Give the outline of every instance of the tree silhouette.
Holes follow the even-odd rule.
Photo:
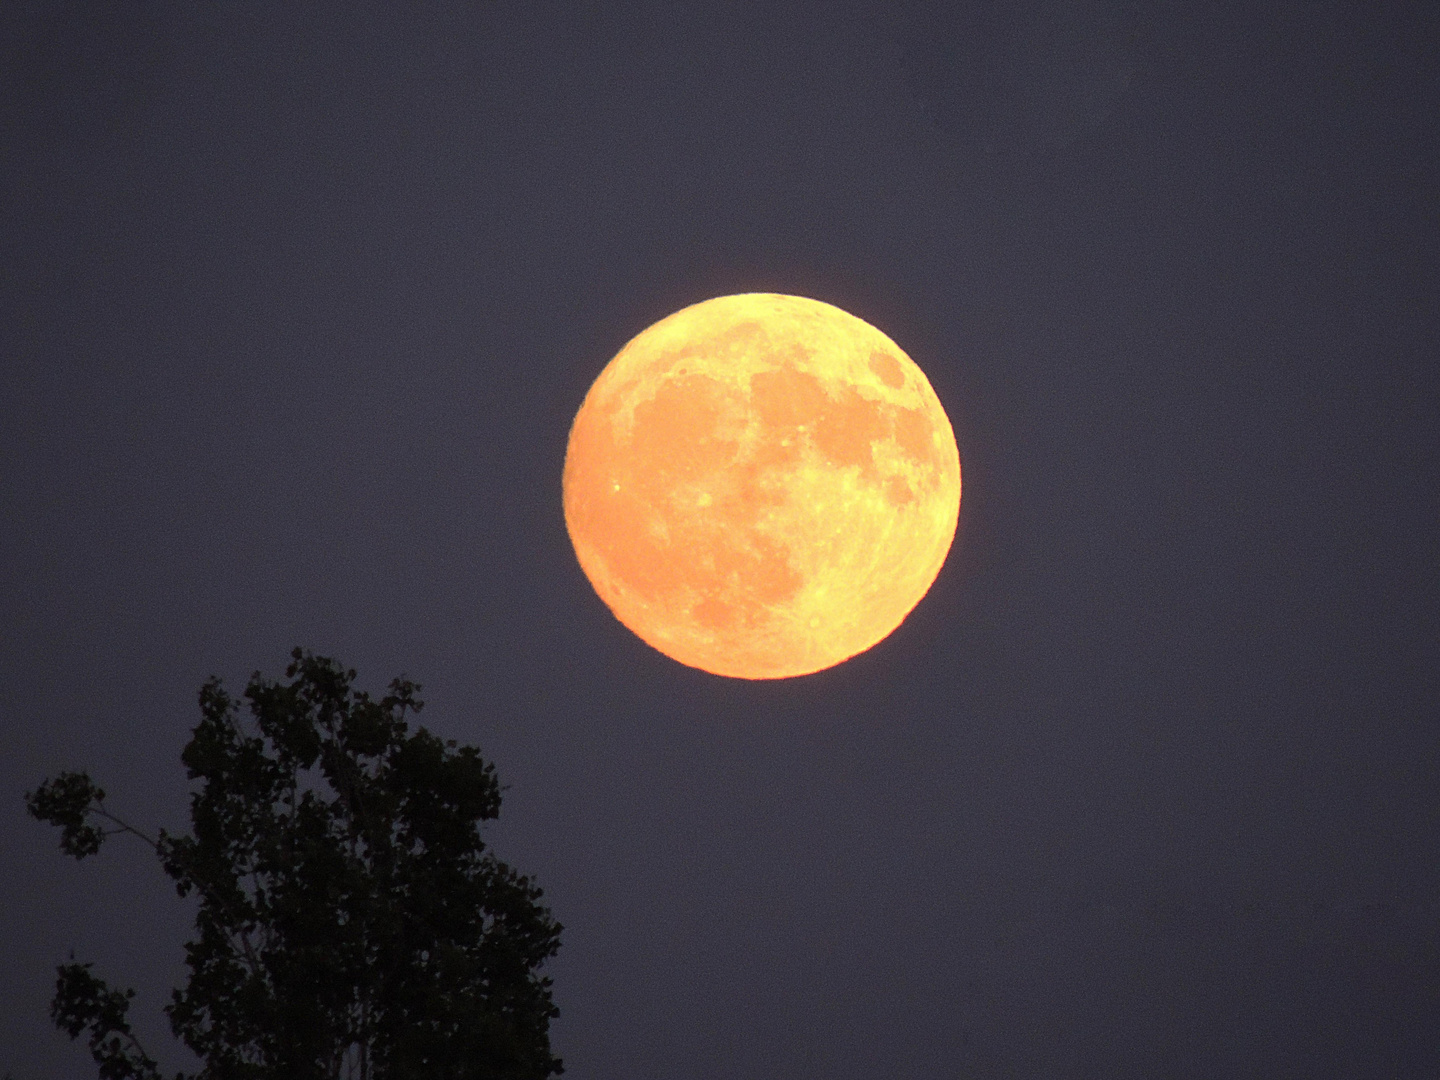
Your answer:
[[[195,1080],[539,1080],[563,1070],[550,1051],[551,983],[537,969],[558,950],[561,927],[539,903],[541,890],[493,855],[481,839],[479,823],[497,817],[502,797],[494,769],[476,750],[409,727],[406,717],[422,708],[417,685],[400,677],[380,701],[352,688],[356,672],[297,648],[281,682],[254,673],[244,693],[251,720],[213,677],[199,692],[202,717],[181,757],[192,781],[190,836],[146,835],[108,810],[104,792],[83,772],[63,772],[25,797],[31,815],[61,828],[61,850],[79,860],[96,853],[109,835],[130,832],[152,846],[181,896],[197,895],[196,937],[185,946],[189,980],[165,1008],[173,1031],[206,1064]],[[133,991],[114,990],[73,957],[59,968],[51,1018],[74,1039],[85,1033],[102,1080],[160,1080],[158,1065],[136,1038],[126,1017]]]

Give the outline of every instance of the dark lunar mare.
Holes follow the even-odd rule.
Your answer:
[[[497,817],[501,799],[495,768],[474,749],[408,727],[407,714],[420,711],[419,686],[401,677],[379,701],[351,688],[356,672],[296,648],[282,682],[253,675],[244,693],[250,720],[214,678],[199,691],[202,718],[181,758],[199,788],[191,796],[191,835],[150,837],[109,812],[102,791],[86,773],[64,772],[25,797],[32,816],[61,827],[61,849],[79,860],[98,851],[106,836],[127,831],[151,844],[181,897],[197,894],[196,937],[185,946],[190,979],[165,1008],[174,1032],[206,1064],[195,1080],[437,1080],[540,1080],[564,1070],[550,1049],[551,982],[537,971],[558,950],[560,930],[531,881],[494,857],[480,837],[480,823]],[[134,1035],[126,1015],[134,992],[113,990],[83,963],[60,967],[51,1017],[72,1038],[85,1034],[103,1080],[159,1080],[159,1066]]]

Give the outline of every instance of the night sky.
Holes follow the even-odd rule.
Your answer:
[[[73,950],[115,984],[135,986],[137,1028],[168,1070],[195,1066],[162,1017],[193,916],[144,846],[117,841],[79,865],[23,810],[22,793],[62,768],[87,768],[134,823],[185,829],[188,786],[179,760],[206,676],[279,675],[294,644],[339,658],[377,691],[402,671],[423,684],[428,727],[480,747],[510,787],[490,837],[501,856],[537,878],[565,932],[555,977],[555,1046],[575,1080],[1433,1078],[1440,1067],[1440,542],[1440,7],[1433,3],[1047,0],[977,3],[12,3],[0,21],[0,1067],[19,1080],[94,1077],[88,1053],[49,1024],[54,968]],[[933,589],[892,637],[839,668],[779,683],[727,680],[667,660],[618,624],[580,573],[565,531],[559,488],[568,427],[590,383],[627,339],[673,310],[718,294],[788,292],[832,302],[883,329],[924,369],[954,424],[966,481],[956,544]]]

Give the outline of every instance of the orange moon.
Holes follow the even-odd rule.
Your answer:
[[[624,625],[653,647],[679,662],[725,677],[776,679],[814,673],[867,650],[890,634],[928,591],[946,558],[955,534],[961,493],[960,459],[949,418],[921,369],[885,334],[858,318],[821,301],[776,293],[717,297],[677,311],[636,336],[605,367],[587,394],[570,431],[563,478],[564,516],[580,565],[600,597]]]

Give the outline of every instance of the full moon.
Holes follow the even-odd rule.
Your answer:
[[[813,673],[867,650],[891,634],[927,592],[946,558],[956,531],[961,490],[959,455],[950,421],[923,372],[890,338],[861,319],[817,300],[776,293],[717,297],[677,311],[634,337],[605,367],[587,394],[570,431],[563,480],[565,521],[580,565],[600,597],[624,625],[667,657],[720,676],[774,680]]]

